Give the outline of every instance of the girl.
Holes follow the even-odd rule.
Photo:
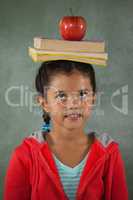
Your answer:
[[[55,61],[48,61],[42,63],[38,71],[35,82],[38,94],[37,99],[42,108],[44,113],[43,116],[45,124],[42,131],[40,130],[25,138],[21,145],[15,148],[9,163],[5,180],[4,200],[74,200],[128,200],[128,194],[126,182],[124,165],[118,143],[113,140],[108,134],[100,134],[93,132],[89,132],[85,135],[84,128],[85,124],[90,116],[96,99],[96,86],[95,73],[92,65],[73,61],[63,60],[57,60]]]

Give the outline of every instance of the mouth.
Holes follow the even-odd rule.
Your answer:
[[[64,115],[64,118],[69,119],[67,120],[75,121],[79,120],[82,116],[82,114],[78,113],[71,113],[73,114]]]

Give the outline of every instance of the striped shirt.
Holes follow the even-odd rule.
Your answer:
[[[53,155],[57,168],[58,169],[61,180],[64,190],[64,191],[68,197],[69,200],[75,200],[76,193],[78,184],[80,179],[81,174],[87,159],[88,153],[87,154],[83,160],[77,165],[74,167],[70,167],[64,164],[58,159],[57,158],[53,153]]]

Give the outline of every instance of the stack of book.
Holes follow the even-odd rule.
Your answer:
[[[103,41],[96,41],[88,40],[74,41],[55,39],[50,39],[39,37],[35,37],[33,41],[33,48],[31,47],[29,47],[29,55],[32,59],[33,61],[38,62],[48,61],[55,60],[70,60],[77,61],[81,62],[88,63],[101,66],[106,66],[107,64],[108,55],[109,54],[105,53],[105,42]]]

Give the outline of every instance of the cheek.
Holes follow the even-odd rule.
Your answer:
[[[50,107],[50,112],[52,117],[55,118],[62,118],[64,114],[64,106],[60,105],[62,104],[56,103],[54,105],[53,103]]]
[[[85,102],[82,107],[83,107],[83,113],[85,118],[89,116],[90,116],[91,113],[93,109],[94,103],[93,105],[92,101],[88,102]]]

